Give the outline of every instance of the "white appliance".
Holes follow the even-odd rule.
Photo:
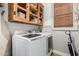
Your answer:
[[[11,53],[15,56],[46,56],[48,53],[48,41],[46,36],[42,34],[23,34],[19,33],[21,34],[14,34],[12,40],[12,52],[14,53]]]
[[[48,56],[52,55],[53,51],[53,36],[52,27],[50,26],[43,26],[42,31],[42,33],[46,34],[48,38]]]

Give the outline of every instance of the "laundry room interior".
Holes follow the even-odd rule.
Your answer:
[[[0,56],[79,56],[79,3],[0,3]]]

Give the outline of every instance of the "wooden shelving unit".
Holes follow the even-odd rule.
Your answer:
[[[42,25],[43,21],[43,8],[44,8],[42,4],[36,3],[10,3],[8,4],[9,12],[9,21],[16,22],[24,23],[28,24],[41,25]]]
[[[20,9],[22,9],[20,10],[26,11],[26,9],[19,6],[16,7]]]
[[[44,6],[43,5],[39,3],[39,7],[37,8],[40,10],[38,10],[39,22],[37,22],[41,25],[43,25],[43,10]]]
[[[35,16],[33,17],[38,17],[38,15],[31,12],[30,11],[30,15]]]
[[[30,3],[30,10],[35,11],[36,13],[37,9],[37,4],[35,3]]]

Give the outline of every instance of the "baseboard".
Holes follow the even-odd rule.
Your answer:
[[[53,50],[53,54],[57,55],[58,56],[70,56],[70,54],[64,53],[60,51],[56,50]]]

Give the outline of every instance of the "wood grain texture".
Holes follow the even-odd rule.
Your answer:
[[[14,7],[13,3],[11,4],[10,2],[8,5],[8,16],[9,20],[7,21],[12,21],[13,17],[13,11]]]
[[[73,12],[73,6],[71,4],[67,4],[67,6],[65,3],[65,5],[57,7],[55,7],[54,11],[55,9],[54,13],[56,17],[56,15],[61,15],[71,13]]]
[[[43,5],[42,4],[37,4],[37,3],[33,4],[30,5],[30,3],[28,3],[26,4],[26,3],[10,3],[8,4],[8,17],[9,17],[9,21],[11,21],[11,22],[24,23],[25,24],[26,23],[26,24],[35,24],[35,25],[42,25],[43,22],[42,21],[39,23],[40,20],[40,17],[43,20],[43,12],[40,11],[41,8],[43,10]],[[19,14],[19,12],[22,12],[23,14],[25,14],[25,17],[22,17],[22,16],[17,15]],[[40,13],[41,13],[42,17],[40,16]],[[35,19],[35,22],[32,21]],[[36,9],[34,7],[37,6]],[[32,15],[33,17],[30,17]],[[37,10],[36,12],[35,10]],[[36,16],[36,19],[35,19]],[[32,6],[31,5],[32,5]],[[35,11],[35,12],[34,11]],[[34,18],[34,19],[33,19]]]
[[[73,5],[70,3],[71,4],[67,3],[59,3],[57,4],[58,3],[54,4],[54,27],[72,27],[73,25]]]
[[[66,14],[62,16],[57,16],[53,19],[55,19],[54,24],[55,27],[69,27],[73,26],[73,19],[72,21],[73,17],[72,18],[73,14],[71,12],[70,14]]]

